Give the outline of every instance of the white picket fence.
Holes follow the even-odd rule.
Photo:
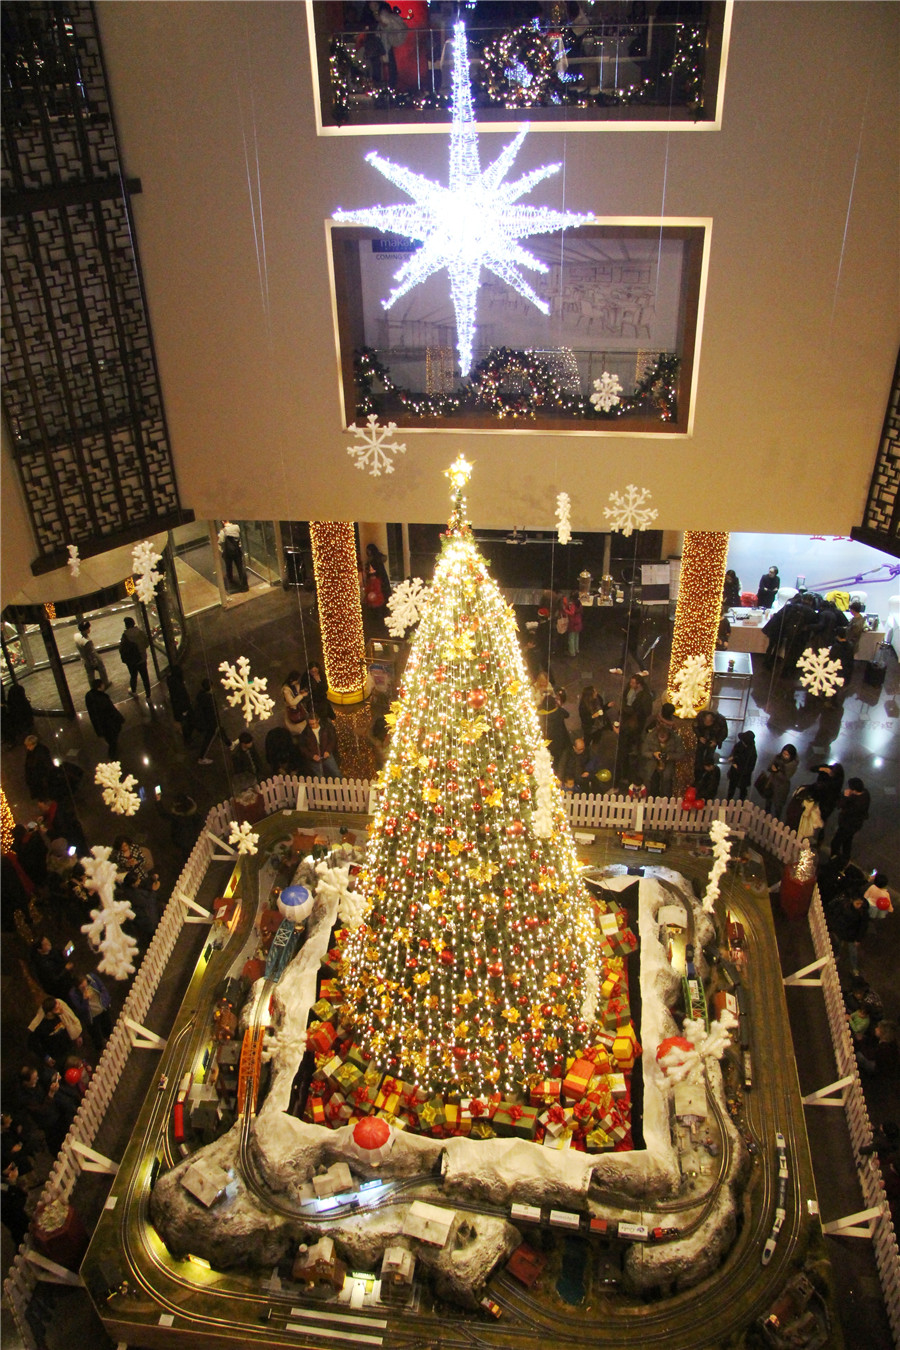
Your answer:
[[[182,898],[194,901],[205,879],[214,848],[209,832],[224,840],[235,814],[231,801],[211,809],[195,846],[177,882],[80,1107],[42,1191],[41,1201],[72,1197],[80,1170],[75,1142],[92,1147],[134,1044],[135,1034],[129,1022],[142,1027],[188,912]],[[571,825],[578,829],[633,829],[640,809],[644,831],[703,834],[713,819],[723,819],[781,862],[795,861],[800,849],[796,835],[753,803],[713,801],[698,810],[684,811],[677,799],[649,799],[641,803],[617,795],[571,795],[566,802]],[[260,785],[267,814],[296,809],[364,814],[369,811],[372,790],[368,781],[275,776]],[[854,1150],[873,1138],[833,962],[824,968],[823,983],[839,1075],[853,1075],[853,1088],[846,1094],[845,1107]],[[877,1161],[867,1160],[859,1167],[866,1207],[883,1206],[883,1215],[874,1228],[873,1239],[886,1303],[894,1334],[900,1345],[900,1259]],[[27,1350],[39,1350],[26,1316],[35,1285],[44,1272],[28,1258],[32,1248],[30,1236],[16,1256],[4,1283],[4,1293]],[[830,941],[817,892],[809,915],[817,955],[831,955]]]

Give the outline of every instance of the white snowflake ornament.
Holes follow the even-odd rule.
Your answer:
[[[156,564],[161,561],[162,555],[154,550],[148,539],[135,546],[132,555],[132,569],[135,581],[135,592],[142,603],[151,604],[155,598],[155,586],[163,580],[162,573],[156,570]]]
[[[396,638],[402,638],[408,630],[420,621],[425,611],[429,596],[429,590],[420,578],[411,578],[400,583],[394,588],[387,602],[388,615],[385,620],[389,634]]]
[[[593,382],[595,392],[590,397],[590,401],[599,411],[608,412],[621,402],[619,396],[623,391],[623,386],[619,383],[617,375],[604,371],[599,379]]]
[[[706,891],[702,902],[704,911],[711,913],[714,912],[715,901],[719,893],[720,881],[726,870],[732,847],[730,837],[730,827],[723,820],[715,820],[711,823],[709,832],[713,847],[713,866],[711,870]]]
[[[642,531],[657,517],[659,511],[646,505],[652,495],[648,489],[639,489],[634,485],[630,484],[626,486],[624,495],[614,491],[608,496],[613,507],[604,508],[604,514],[610,522],[610,530],[621,531],[624,537],[629,537],[635,529]]]
[[[254,718],[264,720],[270,716],[275,706],[274,700],[265,693],[267,686],[267,677],[251,677],[249,660],[241,655],[237,660],[236,667],[224,660],[218,668],[225,674],[221,681],[224,689],[234,691],[228,695],[227,702],[232,707],[242,706],[245,723],[249,725]]]
[[[678,716],[682,718],[693,717],[701,706],[705,705],[708,700],[711,683],[711,673],[708,659],[700,654],[689,657],[671,679],[670,684],[674,692],[672,700]]]
[[[97,764],[95,772],[95,783],[103,788],[102,797],[113,813],[119,815],[133,816],[140,807],[140,796],[131,790],[138,784],[136,778],[130,774],[123,778],[120,761]]]
[[[558,542],[562,545],[568,544],[571,540],[570,517],[570,498],[568,493],[562,492],[557,495],[556,515],[558,523],[557,532]]]
[[[804,672],[799,677],[799,682],[813,695],[830,696],[843,686],[844,680],[840,661],[830,659],[829,648],[822,647],[817,650],[807,648],[797,662],[797,666]]]
[[[394,473],[393,455],[406,452],[406,444],[393,441],[393,435],[397,429],[396,423],[390,422],[385,425],[379,425],[376,414],[370,414],[364,427],[352,427],[351,431],[358,441],[356,445],[348,446],[348,454],[354,458],[357,468],[364,470],[368,468],[371,476]]]
[[[91,910],[91,922],[81,927],[93,948],[101,952],[101,960],[98,965],[98,972],[108,974],[118,980],[124,980],[134,972],[138,948],[135,939],[124,932],[122,925],[125,921],[135,919],[135,912],[127,901],[115,900],[117,868],[111,860],[111,849],[103,846],[93,846],[90,857],[80,859],[85,871],[85,884],[88,890],[96,894],[100,901],[100,908]]]
[[[259,835],[253,832],[250,822],[245,820],[239,823],[231,821],[228,844],[237,849],[238,855],[255,855],[258,850]]]
[[[81,561],[78,546],[71,544],[66,547],[69,555],[67,562],[70,572],[73,577],[77,577],[80,573],[81,567]]]

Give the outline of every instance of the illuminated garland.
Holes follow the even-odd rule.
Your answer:
[[[661,69],[657,78],[646,77],[614,89],[589,90],[580,76],[558,74],[559,38],[566,53],[572,52],[577,40],[569,27],[544,35],[531,27],[518,29],[483,47],[470,40],[471,54],[481,57],[473,73],[473,96],[478,107],[515,109],[549,105],[582,109],[640,105],[686,107],[698,118],[702,113],[706,41],[702,26],[676,23],[674,51],[670,65]],[[349,121],[361,100],[367,110],[443,111],[449,108],[449,95],[429,90],[419,92],[399,91],[375,83],[354,46],[338,37],[331,42],[329,58],[333,117],[337,126]],[[586,30],[582,40],[603,38],[603,27]],[[645,30],[635,25],[634,36],[639,37]]]
[[[314,572],[319,606],[324,659],[329,698],[338,703],[353,703],[363,700],[365,680],[365,649],[354,528],[352,522],[310,522]]]
[[[360,348],[354,355],[357,417],[380,416],[401,410],[410,417],[447,418],[469,414],[486,407],[499,418],[532,418],[539,414],[607,422],[626,415],[653,412],[665,423],[677,418],[677,387],[678,357],[663,353],[650,366],[631,394],[621,397],[617,405],[606,411],[593,405],[587,395],[572,392],[569,377],[563,364],[554,368],[547,354],[501,347],[493,349],[473,370],[471,384],[462,384],[452,393],[417,393],[394,383],[389,371],[372,348]]]
[[[434,577],[432,602],[420,622],[390,720],[394,725],[360,885],[366,904],[366,921],[346,939],[341,970],[346,1002],[342,1009],[363,1052],[400,1079],[437,1091],[512,1092],[534,1075],[545,1078],[564,1067],[568,1038],[585,1032],[582,1010],[590,974],[600,971],[599,942],[556,779],[548,782],[542,806],[537,764],[543,739],[517,639],[515,617],[489,574],[468,526],[463,490],[470,466],[460,459],[452,468],[453,510]]]
[[[678,692],[673,681],[690,657],[705,657],[711,674],[722,608],[722,598],[729,539],[728,533],[697,531],[686,531],[684,541],[669,671],[669,684],[666,697],[674,703]]]

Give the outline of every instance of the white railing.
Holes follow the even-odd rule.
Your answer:
[[[42,1191],[41,1202],[57,1197],[70,1200],[80,1173],[74,1141],[92,1146],[133,1047],[133,1033],[125,1019],[142,1026],[185,920],[186,908],[181,898],[195,900],[206,876],[214,847],[207,830],[222,838],[235,815],[232,801],[213,806],[177,882],[80,1107]],[[800,850],[796,835],[753,803],[714,801],[697,810],[684,811],[677,799],[651,798],[641,803],[613,794],[600,796],[572,795],[565,801],[570,822],[575,829],[633,829],[639,805],[645,831],[705,833],[713,819],[723,819],[782,862],[794,862]],[[297,808],[298,799],[309,811],[340,811],[358,814],[369,811],[371,787],[367,780],[325,779],[276,776],[259,785],[267,815]],[[847,1094],[846,1109],[854,1150],[872,1138],[836,973],[832,962],[823,971],[823,983],[839,1074],[854,1076],[853,1089]],[[860,1165],[860,1179],[867,1207],[884,1204],[884,1215],[872,1235],[893,1332],[900,1342],[900,1274],[896,1244],[878,1164],[872,1159]],[[26,1348],[38,1350],[26,1314],[39,1273],[28,1259],[29,1237],[8,1272],[3,1289]],[[832,953],[817,891],[809,917],[818,956]]]
[[[860,1077],[839,977],[819,892],[816,886],[809,912],[809,922],[816,958],[827,958],[820,974],[836,1064],[838,1078],[850,1077],[852,1081],[844,1091],[844,1109],[853,1150],[858,1160],[857,1166],[865,1210],[881,1208],[881,1216],[874,1221],[872,1239],[888,1316],[896,1345],[900,1345],[900,1253],[879,1163],[875,1156],[859,1159],[859,1150],[871,1142],[873,1134]]]

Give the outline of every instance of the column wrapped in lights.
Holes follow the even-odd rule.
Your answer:
[[[359,703],[365,696],[366,671],[364,637],[354,527],[352,522],[310,522],[314,573],[317,591],[325,668],[329,699],[338,704]]]
[[[673,679],[690,657],[704,656],[708,664],[710,677],[705,700],[696,702],[698,710],[708,701],[718,629],[722,611],[722,597],[729,540],[729,533],[701,531],[685,531],[678,596],[673,634],[667,696],[674,701],[676,694]]]
[[[0,851],[4,854],[11,852],[13,847],[15,820],[4,790],[0,787]]]
[[[345,941],[341,970],[346,1002],[341,1009],[360,1045],[382,1071],[435,1092],[514,1093],[526,1080],[558,1073],[568,1045],[586,1031],[584,1016],[600,970],[599,937],[579,868],[558,782],[552,776],[517,637],[515,616],[489,575],[466,519],[463,489],[471,467],[460,459],[452,466],[453,509],[431,589],[393,710],[393,730],[360,884],[366,903],[366,920]]]

